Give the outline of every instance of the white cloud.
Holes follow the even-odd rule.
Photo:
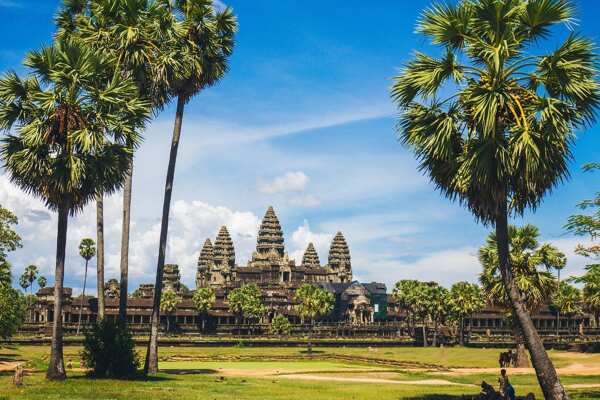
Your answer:
[[[289,198],[289,203],[294,206],[305,207],[318,207],[321,203],[320,197],[313,195],[308,194],[306,195],[296,196]]]
[[[301,263],[304,252],[309,243],[313,243],[314,246],[320,258],[321,264],[326,264],[330,244],[333,238],[333,234],[324,232],[313,232],[310,227],[308,221],[304,220],[303,224],[296,229],[292,234],[291,239],[291,245],[290,247],[292,251],[289,254],[290,258],[296,260],[297,265]]]
[[[355,276],[364,281],[384,282],[390,291],[399,279],[415,279],[423,281],[435,281],[447,287],[458,281],[467,281],[476,282],[481,268],[476,255],[476,249],[471,247],[462,247],[460,248],[443,250],[418,258],[413,261],[408,261],[395,258],[393,254],[381,255],[371,253],[359,252],[352,254],[351,248],[352,263]]]
[[[276,177],[272,181],[259,183],[258,188],[260,192],[267,194],[271,194],[289,192],[303,192],[310,181],[309,177],[303,171],[292,171],[290,172],[286,172],[284,175]]]

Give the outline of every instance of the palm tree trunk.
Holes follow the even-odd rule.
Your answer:
[[[169,217],[172,192],[177,154],[181,132],[182,122],[185,102],[183,97],[179,96],[177,102],[176,114],[173,133],[165,187],[159,246],[159,250],[155,286],[150,338],[146,357],[145,368],[145,373],[158,373],[158,328],[160,312],[160,302],[162,291],[162,283],[164,268]]]
[[[427,335],[427,331],[426,326],[424,321],[423,323],[422,329],[423,339],[423,347],[427,347],[428,346]]]
[[[513,333],[515,341],[516,349],[516,356],[514,362],[514,367],[525,368],[530,367],[530,363],[527,355],[525,345],[524,336],[521,330],[513,311]]]
[[[62,380],[66,379],[63,354],[63,337],[62,314],[63,290],[65,259],[69,206],[66,201],[59,206],[58,213],[57,245],[56,254],[55,280],[54,293],[54,310],[51,347],[51,353],[46,378],[52,380]]]
[[[556,332],[557,338],[559,337],[560,333],[559,334],[560,322],[560,309],[557,308],[556,327]],[[557,294],[560,289],[560,267],[557,271]]]
[[[438,329],[438,325],[439,325],[437,320],[436,320],[434,325],[434,329],[432,345],[433,347],[437,347],[437,341]]]
[[[545,399],[550,400],[561,400],[569,398],[560,381],[553,364],[545,350],[542,342],[535,328],[516,285],[514,279],[510,263],[509,254],[508,217],[506,196],[505,196],[496,219],[496,232],[500,269],[504,285],[510,301],[512,309],[517,318],[515,322],[519,325],[530,353],[532,362]]]
[[[78,335],[80,331],[81,322],[82,314],[83,303],[85,300],[85,293],[87,277],[88,268],[88,264],[89,260],[87,259],[86,258],[85,266],[84,281],[82,295],[81,302],[80,300],[79,315],[77,329],[76,335],[77,334]]]
[[[105,309],[104,284],[104,229],[103,206],[103,194],[99,193],[96,197],[97,213],[96,217],[97,221],[97,281],[98,303],[97,320],[99,321],[104,319]]]
[[[132,159],[124,182],[123,199],[123,208],[122,231],[121,245],[120,266],[120,284],[119,307],[119,320],[122,324],[127,322],[127,315],[128,277],[128,257],[129,249],[130,227],[131,199],[132,186],[133,168],[133,159]]]
[[[460,325],[459,340],[459,344],[460,346],[464,346],[464,317],[461,316],[460,319]]]

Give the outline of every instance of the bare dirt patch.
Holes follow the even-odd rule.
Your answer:
[[[19,364],[22,364],[22,362],[11,362],[3,361],[1,362],[0,363],[0,372],[11,371],[15,369]]]

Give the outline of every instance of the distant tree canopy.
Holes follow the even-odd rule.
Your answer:
[[[11,268],[10,264],[7,260],[8,253],[15,250],[21,246],[21,238],[15,231],[13,227],[18,223],[17,217],[10,211],[0,205],[0,337],[6,339],[13,335],[22,324],[24,322],[26,310],[26,302],[24,296],[17,290],[11,288],[12,279]]]
[[[296,308],[300,317],[304,319],[308,319],[311,323],[318,317],[327,315],[333,310],[334,300],[333,294],[317,286],[309,284],[304,284],[296,291],[295,298],[300,303],[296,305]]]
[[[239,316],[243,316],[249,318],[254,318],[259,317],[265,313],[266,309],[263,303],[261,291],[255,283],[243,285],[241,288],[237,288],[231,291],[228,296],[229,307],[230,311]]]

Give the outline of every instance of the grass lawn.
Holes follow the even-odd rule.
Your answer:
[[[25,379],[25,386],[17,389],[11,385],[11,372],[0,373],[0,399],[229,399],[288,399],[292,400],[347,399],[372,399],[381,400],[407,398],[427,400],[455,399],[477,395],[482,379],[496,386],[497,371],[482,368],[497,368],[498,349],[442,348],[317,348],[313,356],[307,355],[303,348],[232,347],[224,348],[180,347],[160,347],[161,373],[144,380],[128,381],[90,379],[79,369],[69,370],[66,382],[50,382],[45,380],[44,372],[49,351],[47,347],[37,346],[18,347],[0,348],[0,361],[25,361],[32,372]],[[551,355],[557,367],[564,368],[576,364],[600,368],[600,354],[581,354],[552,351]],[[519,394],[534,393],[537,398],[542,398],[534,374],[511,374],[511,379]],[[565,385],[591,385],[600,383],[600,375],[562,375],[561,379]],[[568,388],[574,399],[600,399],[600,387]],[[80,347],[66,346],[65,359],[78,367]],[[381,360],[413,363],[409,367],[381,364]],[[457,374],[447,368],[481,368]]]

